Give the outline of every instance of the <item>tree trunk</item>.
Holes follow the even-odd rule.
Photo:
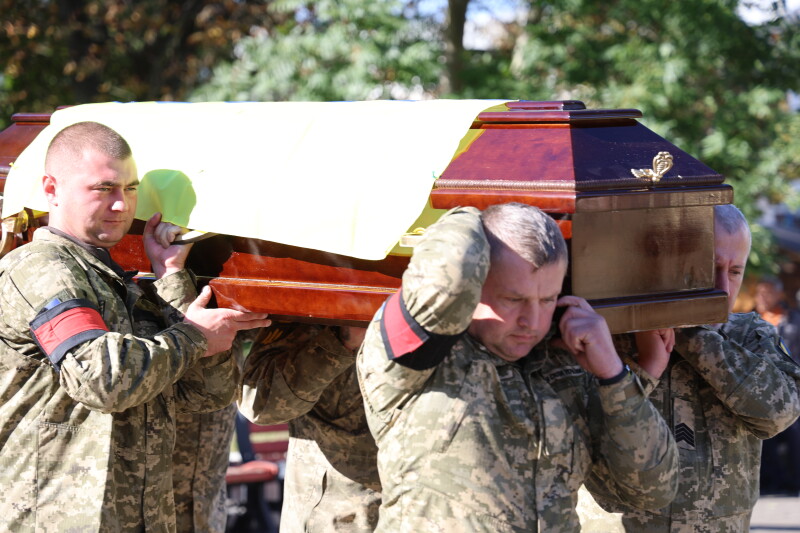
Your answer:
[[[464,47],[463,40],[467,9],[469,0],[448,0],[448,5],[444,28],[445,70],[440,81],[440,94],[455,94],[460,92],[463,87],[462,75]]]

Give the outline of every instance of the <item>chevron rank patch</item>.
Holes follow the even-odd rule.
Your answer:
[[[674,438],[679,447],[684,449],[695,450],[695,433],[689,426],[684,423],[679,423],[674,428]]]
[[[678,448],[692,451],[696,450],[695,414],[694,407],[691,401],[680,398],[673,398],[673,433]]]

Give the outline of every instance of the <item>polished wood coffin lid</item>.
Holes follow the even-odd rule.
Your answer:
[[[430,198],[433,207],[445,209],[459,205],[482,207],[512,201],[534,204],[555,217],[570,244],[571,258],[567,290],[585,298],[606,318],[613,332],[639,330],[678,325],[725,322],[727,318],[727,295],[713,288],[713,206],[733,202],[733,189],[723,183],[724,177],[635,120],[642,116],[636,109],[588,110],[580,101],[522,102],[506,103],[507,110],[487,111],[477,116],[465,145],[436,182]]]
[[[723,177],[639,123],[639,110],[588,110],[578,101],[522,102],[506,103],[505,109],[486,111],[477,117],[453,161],[435,183],[430,199],[433,208],[445,209],[459,205],[487,206],[514,200],[538,206],[555,217],[571,247],[571,267],[565,290],[586,298],[607,319],[613,332],[726,321],[727,296],[713,287],[713,205],[732,202],[732,189],[723,183]],[[370,261],[260,240],[219,235],[194,245],[189,264],[201,282],[211,284],[220,306],[239,306],[280,317],[326,323],[366,324],[387,296],[397,290],[409,257],[391,255],[380,261]],[[10,127],[0,133],[0,191],[12,162],[49,122],[49,114],[16,114]],[[139,270],[145,278],[150,269],[141,244],[141,223],[136,223],[130,234],[111,251],[123,268]],[[20,244],[30,236],[30,221],[21,216],[3,222],[6,249]],[[673,165],[666,169],[664,152]]]

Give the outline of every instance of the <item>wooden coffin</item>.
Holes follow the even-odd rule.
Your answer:
[[[727,296],[714,288],[713,205],[733,202],[732,187],[723,184],[723,177],[636,121],[642,114],[634,109],[588,110],[578,101],[540,102],[508,102],[505,110],[483,112],[477,117],[452,161],[436,182],[430,196],[430,212],[418,221],[424,228],[441,210],[464,204],[483,208],[496,203],[516,201],[538,206],[556,218],[570,246],[570,269],[565,291],[585,298],[606,318],[613,333],[692,324],[725,322],[727,314]],[[211,284],[219,304],[269,312],[272,316],[326,323],[366,324],[387,296],[398,289],[409,255],[389,255],[384,260],[372,261],[255,239],[218,234],[196,244],[188,263],[202,283]],[[16,114],[10,127],[0,133],[0,191],[14,159],[49,122],[49,114]],[[144,278],[151,269],[143,251],[140,235],[143,223],[136,223],[128,236],[111,251],[116,260],[127,269],[138,269]],[[4,252],[28,239],[35,222],[26,212],[3,220]],[[413,246],[413,233],[402,240]]]

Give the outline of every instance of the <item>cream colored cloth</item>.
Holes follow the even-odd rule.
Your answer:
[[[48,211],[41,184],[46,148],[55,133],[69,124],[88,120],[100,122],[118,131],[131,145],[142,183],[136,217],[145,220],[158,210],[164,213],[165,220],[194,230],[251,237],[367,259],[382,259],[423,211],[435,178],[445,169],[478,112],[506,101],[480,100],[241,103],[166,103],[156,102],[87,104],[56,111],[50,124],[16,160],[6,181],[3,218],[26,208]]]

